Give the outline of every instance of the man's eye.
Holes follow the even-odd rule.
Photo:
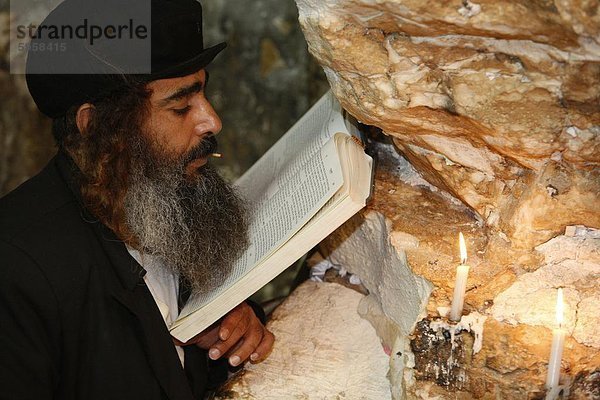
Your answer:
[[[191,108],[189,105],[183,108],[177,109],[173,109],[172,111],[176,114],[181,116],[186,114],[190,109]]]

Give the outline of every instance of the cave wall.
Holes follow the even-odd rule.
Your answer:
[[[512,247],[530,249],[556,235],[567,225],[586,222],[598,227],[600,219],[592,201],[600,189],[597,168],[600,149],[600,42],[600,20],[597,2],[529,2],[496,1],[473,3],[456,1],[430,5],[417,1],[302,1],[298,2],[301,22],[311,51],[323,66],[334,91],[344,106],[364,123],[377,126],[393,137],[401,150],[430,182],[452,194],[478,213],[488,226],[508,234]]]
[[[454,1],[429,3],[411,0],[296,0],[300,22],[311,52],[323,68],[336,97],[359,121],[379,128],[383,135],[372,129],[368,151],[376,157],[374,194],[369,205],[321,244],[317,267],[330,266],[337,271],[336,283],[352,276],[364,297],[335,316],[355,320],[357,314],[368,320],[376,331],[380,348],[363,345],[371,351],[347,365],[338,361],[356,355],[350,344],[323,343],[319,334],[337,328],[338,320],[329,317],[334,300],[323,301],[299,327],[296,317],[304,310],[285,308],[269,324],[284,346],[276,346],[271,357],[279,361],[250,366],[227,385],[220,398],[286,398],[280,387],[293,386],[293,396],[309,399],[364,398],[348,379],[345,392],[334,385],[314,385],[368,363],[370,357],[388,356],[387,382],[381,382],[379,369],[362,368],[379,389],[397,399],[543,399],[548,394],[545,381],[555,319],[556,288],[564,287],[566,343],[561,366],[561,398],[600,399],[600,345],[597,333],[600,304],[600,175],[600,9],[595,1]],[[466,234],[470,269],[463,317],[457,323],[447,320],[458,263],[458,232]],[[346,351],[332,360],[318,358],[318,352],[331,346]],[[292,301],[311,305],[314,294],[299,290]],[[346,291],[330,287],[336,299],[343,299]],[[317,358],[318,369],[302,368]],[[288,353],[288,344],[302,350]]]
[[[54,144],[50,131],[50,120],[41,115],[29,95],[23,75],[10,75],[9,32],[10,21],[9,0],[0,1],[0,196],[8,192],[41,169],[50,158],[55,151]],[[18,59],[14,62],[23,62]]]
[[[395,398],[543,398],[546,369],[555,320],[554,315],[557,287],[565,288],[567,343],[562,365],[563,379],[573,398],[587,398],[575,383],[591,379],[597,391],[600,348],[597,340],[600,264],[600,4],[596,1],[472,1],[425,2],[406,0],[297,0],[301,24],[311,52],[323,67],[336,97],[361,122],[379,127],[387,136],[374,145],[379,159],[375,196],[367,211],[385,216],[392,229],[372,232],[375,243],[386,237],[397,251],[406,255],[412,272],[434,286],[423,313],[413,320],[412,344],[398,358],[392,354],[390,367],[392,376],[404,369],[404,390],[396,389]],[[481,332],[470,331],[464,335],[462,362],[456,362],[458,354],[445,352],[446,364],[439,359],[441,353],[423,348],[423,342],[433,348],[440,343],[422,338],[431,334],[430,323],[443,319],[451,300],[458,257],[458,232],[466,234],[471,268],[466,295],[465,314],[477,317]],[[342,229],[322,244],[322,252],[333,255],[350,235]],[[474,352],[473,337],[482,336],[482,349]],[[345,266],[351,272],[359,271],[358,261]],[[408,293],[416,289],[409,284],[395,290]],[[419,175],[406,173],[412,167]]]

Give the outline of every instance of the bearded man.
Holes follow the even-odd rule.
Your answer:
[[[38,109],[53,119],[53,131],[59,151],[43,171],[0,200],[0,367],[1,399],[200,399],[227,375],[227,363],[235,367],[248,360],[258,363],[268,355],[275,337],[264,327],[260,308],[245,302],[186,344],[177,342],[169,334],[167,327],[176,318],[182,303],[190,293],[216,289],[247,245],[247,218],[243,201],[208,163],[208,156],[216,150],[220,119],[205,96],[208,75],[205,68],[226,45],[222,43],[204,50],[201,29],[202,17],[200,4],[193,0],[152,0],[152,69],[148,74],[56,74],[59,63],[93,64],[100,69],[115,68],[116,61],[89,51],[69,50],[69,54],[29,53],[27,83]],[[72,15],[85,1],[66,0],[46,18],[46,24],[54,23],[57,15]],[[48,74],[31,72],[37,67],[47,68]],[[106,7],[117,4],[109,1],[99,3]],[[54,40],[47,36],[33,40]]]

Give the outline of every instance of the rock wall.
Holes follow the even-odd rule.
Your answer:
[[[10,18],[8,1],[0,2],[0,167],[0,196],[13,189],[26,179],[39,171],[51,157],[55,150],[50,132],[50,120],[41,115],[29,95],[23,75],[10,75],[9,34]],[[14,62],[22,62],[21,59]]]
[[[551,340],[557,287],[565,287],[568,338],[562,366],[563,380],[574,399],[592,396],[578,382],[598,387],[600,356],[596,330],[600,290],[600,241],[597,230],[600,226],[600,4],[596,1],[456,1],[431,3],[407,0],[297,0],[301,22],[310,50],[323,67],[334,92],[344,107],[360,121],[378,127],[389,137],[374,146],[379,158],[375,196],[369,209],[386,217],[391,227],[389,239],[400,253],[406,253],[411,272],[434,285],[424,313],[412,323],[442,320],[451,301],[458,256],[458,231],[467,236],[470,270],[464,314],[484,315],[482,350],[474,352],[471,340],[463,340],[462,372],[443,377],[450,369],[433,359],[416,362],[409,347],[404,362],[390,368],[403,368],[406,391],[395,395],[416,398],[497,398],[524,399],[542,397]],[[342,230],[323,244],[323,252],[332,254],[348,236]],[[413,334],[413,342],[432,332],[422,324]],[[424,343],[437,346],[434,340],[420,340],[417,349]],[[437,369],[437,379],[422,369]],[[385,254],[371,256],[384,263]]]
[[[355,312],[365,296],[353,290],[334,283],[319,283],[306,281],[273,313],[267,326],[277,337],[272,353],[262,364],[247,364],[242,373],[232,378],[228,384],[221,388],[215,399],[250,399],[271,400],[294,399],[366,399],[391,400],[390,383],[386,377],[388,358],[383,349],[372,326]]]
[[[530,248],[558,234],[566,225],[586,222],[598,227],[600,217],[594,207],[594,197],[600,190],[598,166],[600,146],[600,19],[597,2],[530,2],[492,1],[479,4],[455,1],[432,5],[416,1],[321,1],[299,0],[300,18],[311,51],[323,66],[334,91],[347,110],[367,124],[378,126],[393,137],[402,151],[429,181],[451,193],[477,212],[490,226],[507,233],[514,247]],[[573,12],[583,6],[586,12]]]

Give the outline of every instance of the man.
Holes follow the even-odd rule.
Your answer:
[[[207,157],[217,149],[215,137],[222,123],[204,94],[208,78],[205,68],[225,45],[203,49],[201,6],[194,0],[152,0],[152,66],[150,74],[55,74],[58,63],[78,63],[111,69],[116,62],[87,48],[71,48],[67,54],[29,53],[27,80],[31,95],[41,111],[53,119],[53,132],[60,151],[42,172],[0,200],[0,399],[198,399],[224,378],[226,363],[236,367],[247,360],[258,363],[268,355],[275,339],[256,315],[262,312],[257,306],[244,303],[184,345],[170,336],[166,326],[176,318],[182,302],[191,292],[209,291],[218,286],[247,244],[247,220],[242,199],[210,167]],[[58,16],[71,13],[85,1],[67,0],[49,15],[45,22],[50,26]],[[35,74],[30,72],[41,65],[53,74]],[[33,39],[52,41],[50,36]],[[109,8],[111,2],[98,2]]]

